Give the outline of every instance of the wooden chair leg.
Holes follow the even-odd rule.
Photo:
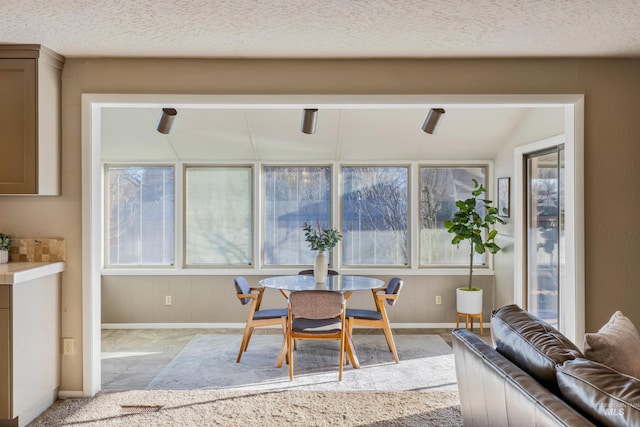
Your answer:
[[[397,354],[397,350],[395,344],[391,330],[389,325],[385,325],[383,329],[384,334],[390,351],[393,355],[396,362],[397,363],[399,363],[399,358]]]
[[[253,328],[251,328],[247,325],[244,332],[237,359],[237,363],[239,363],[241,359],[243,352],[247,350],[246,349],[248,345],[249,338],[251,334]]]

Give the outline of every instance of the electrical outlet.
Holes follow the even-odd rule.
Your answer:
[[[73,355],[74,353],[74,339],[72,338],[64,338],[63,341],[63,355]]]
[[[170,295],[166,295],[168,296],[165,296],[165,305],[169,306],[172,305],[172,297]]]
[[[442,304],[442,300],[440,295],[437,295],[435,298],[435,303],[436,305],[440,305]]]

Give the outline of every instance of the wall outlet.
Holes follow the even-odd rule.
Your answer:
[[[440,305],[442,304],[442,300],[440,295],[437,295],[435,298],[435,303],[436,305]]]
[[[172,305],[172,297],[170,295],[166,295],[168,296],[165,296],[165,305],[169,306]]]
[[[73,355],[74,353],[74,339],[72,338],[63,338],[63,355]]]

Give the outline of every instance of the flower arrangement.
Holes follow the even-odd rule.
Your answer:
[[[12,240],[10,236],[6,234],[2,233],[0,233],[0,250],[7,250],[11,247],[12,243]]]
[[[321,229],[319,221],[315,228],[305,222],[302,228],[305,232],[305,239],[309,244],[311,250],[320,252],[328,250],[329,251],[333,249],[338,243],[342,237],[341,233],[336,229],[334,228]]]

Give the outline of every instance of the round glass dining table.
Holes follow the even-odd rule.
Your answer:
[[[260,280],[259,284],[267,288],[277,289],[287,297],[287,292],[310,290],[322,290],[343,292],[346,300],[354,291],[363,290],[371,290],[384,287],[384,281],[370,277],[362,276],[338,275],[328,276],[325,283],[316,283],[314,275],[293,275],[291,276],[274,276]],[[360,367],[351,336],[347,333],[346,342],[346,352],[354,368]],[[285,338],[276,365],[280,369],[285,359],[286,349],[286,339]]]
[[[354,291],[375,289],[384,287],[384,281],[372,277],[349,275],[336,275],[328,276],[325,283],[316,283],[314,275],[292,275],[290,276],[274,276],[260,280],[259,284],[267,288],[271,288],[286,291],[319,290],[338,291],[350,294]]]

